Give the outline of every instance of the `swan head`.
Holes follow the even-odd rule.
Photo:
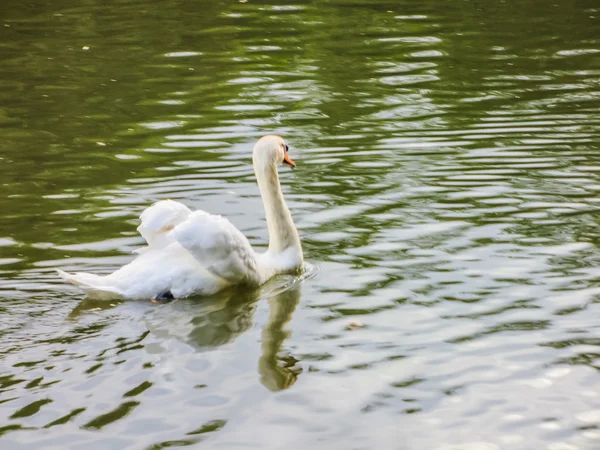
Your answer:
[[[282,137],[275,135],[266,135],[259,139],[255,145],[253,151],[253,160],[254,164],[263,167],[276,166],[283,163],[289,165],[294,169],[295,165],[288,152],[289,148],[285,141]]]

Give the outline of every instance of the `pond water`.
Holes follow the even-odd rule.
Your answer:
[[[517,1],[217,0],[7,1],[0,8],[0,441],[1,449],[152,449],[184,447],[282,449],[536,449],[600,449],[600,8],[596,0]],[[169,198],[230,218],[259,249],[267,245],[266,221],[249,158],[255,139],[269,132],[284,135],[298,168],[280,170],[284,192],[300,234],[310,270],[304,277],[279,276],[255,292],[236,290],[207,299],[180,300],[163,306],[145,302],[92,302],[57,278],[53,268],[109,273],[133,258],[132,251],[144,243],[136,231],[139,213],[156,199]]]

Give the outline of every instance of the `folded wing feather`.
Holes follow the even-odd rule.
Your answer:
[[[189,215],[185,221],[175,227],[171,233],[174,239],[208,270],[217,276],[232,282],[245,282],[254,283],[258,282],[258,275],[256,265],[256,256],[247,238],[227,219],[218,215],[213,215],[201,210],[197,210]]]
[[[138,254],[150,250],[160,249],[177,242],[189,253],[206,269],[215,275],[230,282],[235,283],[246,281],[252,283],[258,281],[258,275],[256,269],[256,256],[246,237],[226,218],[199,210],[193,212],[186,206],[178,202],[170,200],[162,200],[145,209],[140,216],[141,221],[138,230],[148,244],[148,247],[138,250]]]
[[[136,230],[143,236],[149,247],[137,250],[138,253],[142,253],[150,248],[156,249],[165,247],[175,241],[170,233],[175,227],[185,221],[192,212],[188,207],[176,201],[170,200],[161,200],[144,210],[140,216],[141,223]]]

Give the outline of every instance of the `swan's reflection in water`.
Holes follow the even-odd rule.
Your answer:
[[[301,370],[297,365],[298,360],[290,355],[281,355],[282,346],[285,340],[291,333],[285,329],[286,324],[290,321],[300,299],[300,285],[296,284],[289,289],[272,296],[268,300],[270,309],[269,318],[262,332],[262,354],[259,360],[258,369],[260,376],[261,383],[271,391],[277,391],[285,389],[294,384]]]
[[[290,333],[285,328],[297,306],[301,296],[300,281],[291,277],[281,277],[256,290],[240,289],[232,289],[208,298],[180,300],[166,305],[154,307],[145,314],[144,322],[152,334],[165,339],[174,338],[187,344],[199,351],[207,351],[211,348],[231,343],[251,327],[253,323],[253,318],[260,299],[265,299],[269,305],[269,314],[267,322],[262,331],[262,353],[258,362],[258,369],[261,383],[271,391],[283,390],[293,385],[301,371],[294,356],[281,354],[283,345]]]
[[[269,315],[262,332],[261,347],[262,351],[258,361],[258,370],[261,383],[271,391],[283,390],[294,384],[301,370],[297,365],[298,360],[289,354],[282,354],[283,344],[290,334],[285,328],[291,318],[301,298],[301,282],[304,277],[281,276],[274,279],[259,289],[230,289],[210,297],[185,299],[158,306],[148,302],[122,301],[111,302],[85,299],[69,315],[70,320],[75,320],[87,313],[106,313],[117,308],[120,316],[131,314],[141,320],[146,330],[159,339],[144,343],[145,352],[167,356],[168,350],[162,346],[171,338],[184,343],[199,351],[210,351],[210,349],[231,343],[252,327],[255,312],[261,299],[266,300],[269,305]]]
[[[79,317],[91,312],[98,311],[106,311],[110,310],[123,303],[123,300],[116,300],[112,301],[91,299],[85,298],[71,311],[66,319],[75,320]]]
[[[209,297],[183,299],[153,308],[145,314],[144,321],[149,330],[156,336],[166,339],[174,338],[187,344],[198,350],[205,350],[232,342],[240,335],[251,327],[253,315],[256,309],[260,294],[258,290],[230,289]]]

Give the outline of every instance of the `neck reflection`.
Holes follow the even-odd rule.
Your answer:
[[[294,384],[302,370],[297,366],[298,360],[291,355],[282,352],[284,342],[292,332],[285,329],[286,324],[290,321],[300,299],[300,285],[296,285],[287,290],[271,297],[268,299],[270,310],[269,317],[262,333],[262,354],[259,359],[258,368],[261,383],[271,391],[280,391],[288,388]]]

